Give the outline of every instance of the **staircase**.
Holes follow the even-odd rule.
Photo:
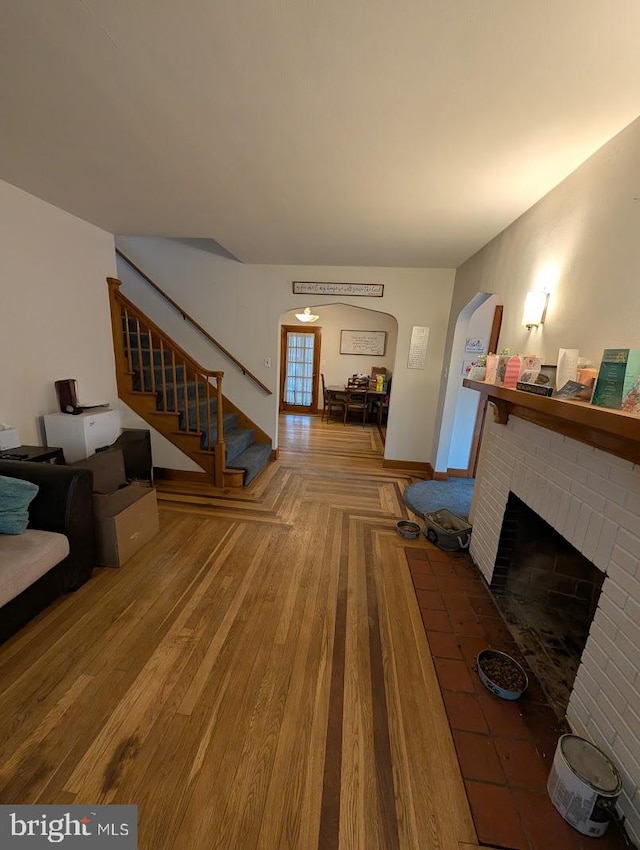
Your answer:
[[[119,291],[120,280],[108,278],[118,391],[119,397],[149,424],[168,439],[210,475],[215,486],[226,487],[239,487],[248,485],[267,464],[272,454],[271,439],[222,394],[223,372],[205,370]]]

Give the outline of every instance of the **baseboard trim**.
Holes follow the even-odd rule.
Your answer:
[[[182,481],[212,484],[211,477],[205,472],[201,472],[182,470],[178,470],[159,467],[153,467],[154,478],[167,481]]]
[[[395,459],[383,459],[383,468],[388,469],[395,469],[408,470],[412,472],[419,473],[423,477],[427,479],[432,479],[434,475],[434,471],[432,465],[427,462],[419,462]]]
[[[474,476],[469,475],[469,469],[448,468],[446,472],[441,472],[435,471],[433,476],[434,480],[444,481],[450,478],[470,478]]]

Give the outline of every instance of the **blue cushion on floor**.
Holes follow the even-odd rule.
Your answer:
[[[464,518],[468,518],[473,491],[474,479],[456,478],[450,478],[444,481],[434,480],[429,480],[418,482],[406,488],[403,495],[406,506],[415,514],[421,517],[425,514],[445,508]]]
[[[39,490],[38,486],[28,481],[4,476],[0,476],[0,534],[21,534],[26,530],[29,518],[28,509],[31,502]]]

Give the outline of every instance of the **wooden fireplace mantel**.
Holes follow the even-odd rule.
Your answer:
[[[463,386],[483,393],[494,406],[494,420],[500,424],[506,424],[509,416],[513,415],[640,465],[640,417],[633,414],[593,406],[586,401],[562,400],[538,395],[470,379],[463,379]]]

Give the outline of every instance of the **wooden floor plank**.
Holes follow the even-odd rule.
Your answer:
[[[381,437],[376,427],[297,416],[281,416],[278,461],[241,493],[177,480],[158,482],[161,533],[120,570],[101,569],[79,592],[58,601],[0,649],[0,803],[130,803],[138,805],[140,850],[252,850],[337,848],[371,850],[454,850],[478,844],[404,554],[406,546],[429,547],[425,540],[407,541],[396,535],[395,522],[407,516],[401,493],[415,478],[383,467]]]

